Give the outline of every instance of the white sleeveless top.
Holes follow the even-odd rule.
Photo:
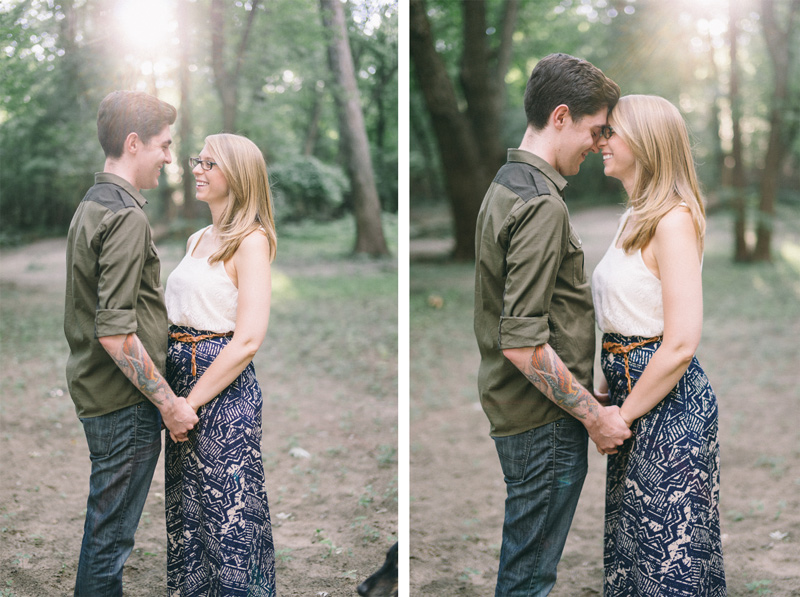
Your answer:
[[[171,324],[191,327],[199,330],[223,333],[233,331],[235,327],[238,301],[238,290],[229,277],[221,260],[210,266],[207,258],[194,258],[192,254],[201,237],[212,226],[208,226],[189,237],[189,245],[186,255],[168,278],[165,293],[165,301],[169,320]]]
[[[592,292],[597,323],[603,333],[616,333],[628,336],[638,336],[651,337],[662,335],[664,330],[663,302],[661,281],[648,269],[643,260],[640,249],[629,255],[616,245],[627,220],[631,213],[630,208],[623,216],[611,245],[593,273],[592,280]]]

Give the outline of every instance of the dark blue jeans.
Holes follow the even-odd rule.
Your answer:
[[[496,597],[536,597],[548,595],[556,580],[556,568],[561,556],[587,471],[588,434],[581,423],[573,419],[563,419],[513,436],[494,438],[507,488],[507,495]]]
[[[134,537],[161,450],[161,417],[156,407],[147,401],[102,416],[81,419],[87,440],[92,464],[86,516],[74,597],[118,597],[122,595],[122,575],[123,565],[133,549]]]

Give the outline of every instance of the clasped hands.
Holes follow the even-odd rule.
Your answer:
[[[595,392],[594,396],[601,405],[601,410],[595,420],[587,425],[587,430],[599,453],[604,455],[617,453],[618,449],[626,439],[631,437],[630,423],[623,418],[620,408],[614,405],[609,405],[609,398],[607,393]]]
[[[199,420],[195,410],[186,399],[175,395],[173,399],[169,403],[169,408],[161,409],[162,419],[164,424],[169,431],[173,441],[178,442],[188,441],[188,432],[196,426]]]

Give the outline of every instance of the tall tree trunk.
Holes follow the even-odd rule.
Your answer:
[[[313,92],[314,96],[310,119],[307,127],[303,153],[304,156],[312,156],[314,152],[318,139],[319,127],[322,109],[321,92],[315,85]]]
[[[774,91],[770,113],[770,135],[760,187],[760,200],[757,227],[757,240],[753,255],[754,261],[770,261],[772,232],[775,213],[775,202],[782,163],[787,153],[787,145],[784,137],[783,124],[784,114],[788,107],[789,91],[789,74],[795,49],[792,38],[794,21],[800,9],[800,0],[791,0],[788,15],[780,15],[786,24],[785,29],[780,26],[776,17],[774,0],[762,0],[762,24],[769,55],[772,61],[774,77]]]
[[[222,103],[223,127],[224,132],[236,132],[236,125],[238,106],[238,83],[245,56],[250,35],[257,12],[260,0],[251,0],[247,21],[236,49],[233,65],[229,66],[226,61],[226,45],[227,35],[225,29],[225,13],[224,0],[211,0],[210,17],[212,32],[212,52],[211,61],[217,90]]]
[[[732,128],[732,153],[729,162],[732,205],[734,213],[734,261],[739,262],[749,261],[750,256],[746,240],[746,209],[745,196],[746,186],[740,126],[741,110],[740,104],[737,50],[738,23],[740,17],[736,2],[730,2],[729,7],[730,78],[729,100],[731,108]]]
[[[416,139],[416,149],[422,156],[423,164],[435,164],[437,157],[436,140],[432,136],[425,122],[426,117],[415,117],[415,113],[422,115],[422,111],[417,111],[412,108],[409,120],[410,136]],[[412,173],[410,190],[412,197],[418,197],[422,199],[430,199],[446,195],[445,189],[441,188],[441,179],[434,174],[434,169],[430,167],[425,167],[416,172]]]
[[[710,80],[716,82],[713,86],[713,96],[710,107],[711,115],[707,124],[710,139],[713,164],[716,171],[716,185],[725,188],[730,186],[730,180],[725,163],[725,154],[722,144],[720,132],[721,128],[721,118],[720,99],[724,96],[719,83],[722,79],[715,57],[716,51],[710,31],[707,36],[709,67],[711,75]]]
[[[377,120],[375,126],[375,145],[382,152],[388,148],[384,148],[388,118],[386,113],[395,109],[395,106],[389,106],[388,110],[384,98],[391,95],[386,91],[389,86],[395,84],[398,65],[396,61],[387,65],[383,56],[377,56],[379,63],[375,77],[375,81],[371,96],[371,101],[375,104],[377,113]]]
[[[188,17],[190,13],[190,7],[187,0],[179,0],[177,5],[178,29],[180,44],[179,82],[180,90],[180,109],[178,113],[178,129],[179,143],[178,147],[179,163],[182,173],[182,184],[183,202],[180,214],[189,221],[198,216],[198,204],[196,200],[195,180],[188,162],[190,155],[198,153],[200,148],[195,148],[191,130],[191,97],[189,68],[192,54],[190,25]],[[170,209],[167,214],[171,216],[174,210]]]
[[[446,68],[436,50],[424,0],[409,0],[410,53],[439,149],[447,195],[452,213],[455,242],[453,257],[459,260],[474,259],[475,226],[482,199],[496,171],[505,160],[501,134],[501,120],[504,101],[504,79],[511,56],[511,41],[518,8],[518,0],[506,0],[500,34],[500,45],[491,52],[488,47],[486,32],[486,6],[483,0],[464,2],[464,53],[461,63],[460,80],[467,103],[466,113],[461,111],[454,86],[448,76]]]
[[[341,0],[320,0],[323,22],[329,33],[328,48],[329,62],[334,81],[334,94],[339,118],[340,134],[344,143],[344,153],[351,186],[356,222],[355,252],[373,255],[389,254],[382,227],[380,206],[360,99]]]
[[[436,52],[433,38],[423,0],[411,0],[409,21],[410,37],[410,53],[438,144],[453,221],[455,244],[453,258],[460,260],[474,259],[475,226],[482,199],[492,175],[481,158],[479,147],[469,122],[459,108],[455,90],[449,78],[444,64]]]
[[[460,67],[460,81],[467,104],[466,114],[472,126],[475,138],[480,140],[479,149],[489,171],[493,174],[505,161],[505,149],[501,135],[501,122],[505,97],[505,88],[504,79],[510,59],[511,37],[518,10],[518,0],[505,0],[503,24],[500,28],[501,43],[496,50],[496,61],[492,61],[488,44],[485,0],[472,0],[463,4],[463,38],[465,42]]]

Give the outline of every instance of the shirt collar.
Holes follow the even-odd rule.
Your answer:
[[[137,203],[141,207],[148,203],[143,195],[139,191],[134,188],[132,184],[123,178],[115,174],[106,172],[101,172],[99,173],[95,173],[95,184],[108,183],[116,185],[120,187],[130,195]]]
[[[508,149],[508,156],[507,158],[509,162],[519,162],[526,163],[535,167],[541,171],[546,177],[550,179],[559,191],[563,192],[564,188],[568,185],[568,181],[559,173],[548,162],[536,155],[528,151],[521,149],[512,149]]]

